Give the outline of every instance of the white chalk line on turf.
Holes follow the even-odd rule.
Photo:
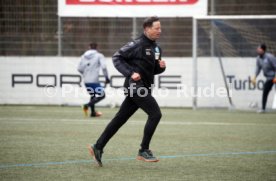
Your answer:
[[[245,152],[232,152],[212,153],[200,153],[192,154],[172,155],[167,155],[159,156],[160,159],[172,159],[176,158],[195,157],[215,157],[232,156],[251,155],[257,155],[272,154],[276,154],[276,150],[271,150],[269,151],[259,151],[251,152],[253,151]],[[60,165],[77,164],[85,164],[95,162],[92,160],[69,160],[65,161],[55,162],[33,163],[29,163],[11,164],[0,164],[0,169],[7,169],[21,167],[39,167],[56,166]],[[118,158],[111,158],[102,160],[105,162],[114,161],[124,161],[135,160],[135,158],[133,157],[122,157]]]
[[[1,117],[0,120],[0,124],[29,124],[40,123],[44,122],[46,124],[55,124],[60,123],[64,124],[81,125],[106,125],[111,120],[103,120],[83,119],[62,119],[42,118],[29,118],[9,117]],[[160,123],[158,124],[165,125],[176,125],[191,126],[196,125],[201,126],[205,125],[216,126],[276,126],[276,124],[272,123],[266,123],[268,124],[260,123],[238,123],[232,122],[234,123],[226,122],[200,122],[180,121],[160,121]],[[129,125],[144,125],[146,121],[133,120],[131,120],[126,123]]]
[[[70,124],[85,125],[89,124],[96,125],[105,125],[111,120],[102,120],[82,119],[61,119],[41,118],[18,118],[12,117],[14,118],[7,117],[3,117],[1,118],[0,119],[0,125],[1,123],[10,124],[30,124],[39,123],[43,122],[47,124],[57,124],[55,123]],[[239,123],[211,122],[200,122],[180,121],[160,121],[160,123],[158,124],[165,125],[180,125],[187,126],[192,125],[190,126],[196,125],[201,126],[205,125],[216,126],[276,126],[276,124],[272,123],[266,123],[268,124],[260,123]],[[126,123],[129,125],[144,125],[146,121],[139,121],[131,120]]]

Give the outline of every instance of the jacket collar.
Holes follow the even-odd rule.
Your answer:
[[[142,38],[151,44],[155,44],[156,42],[150,39],[143,33],[141,36]]]

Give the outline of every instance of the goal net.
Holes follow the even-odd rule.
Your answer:
[[[193,17],[193,77],[194,95],[198,95],[193,98],[193,107],[225,107],[243,109],[256,109],[261,106],[261,101],[263,85],[265,80],[262,73],[258,77],[256,86],[250,83],[250,77],[254,75],[256,63],[256,48],[262,43],[267,44],[267,51],[275,55],[276,51],[276,16],[209,16],[205,17]],[[273,103],[274,91],[272,91],[268,98],[267,108],[271,108]]]

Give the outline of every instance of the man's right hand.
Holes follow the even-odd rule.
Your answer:
[[[256,85],[256,77],[255,76],[252,78],[250,78],[251,83],[254,85]]]
[[[141,78],[140,74],[135,72],[131,75],[131,78],[135,81],[139,81]]]

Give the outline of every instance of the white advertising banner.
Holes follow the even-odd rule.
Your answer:
[[[183,17],[202,16],[206,16],[208,7],[207,4],[207,0],[58,0],[58,15],[62,17],[144,17],[151,16],[155,15],[161,17]]]
[[[64,105],[81,105],[89,101],[89,96],[84,87],[81,76],[77,71],[77,66],[79,62],[79,57],[0,57],[0,104],[19,104]],[[165,72],[155,77],[155,86],[153,93],[161,107],[191,107],[194,94],[194,88],[192,82],[192,58],[175,58],[163,57],[167,64],[167,68]],[[234,104],[237,108],[248,109],[255,109],[261,105],[262,88],[265,80],[261,74],[258,78],[258,82],[256,87],[249,83],[249,76],[253,75],[255,67],[255,58],[223,58],[227,80],[231,89],[230,91]],[[216,59],[204,58],[198,58],[198,107],[229,107],[227,96],[218,62]],[[107,58],[107,65],[111,81],[110,85],[106,86],[106,98],[97,105],[110,106],[120,105],[124,98],[122,87],[125,78],[115,69],[111,61],[111,58]],[[269,95],[267,107],[271,109],[273,101],[275,90],[274,88]],[[100,78],[104,83],[104,76]]]

